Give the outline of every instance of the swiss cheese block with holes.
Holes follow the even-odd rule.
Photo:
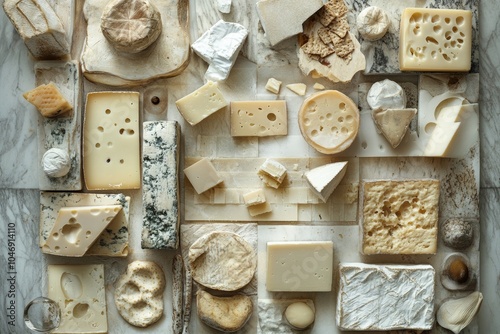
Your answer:
[[[363,182],[361,189],[361,198],[360,213],[362,254],[435,254],[437,250],[438,218],[440,186],[440,180],[426,179],[420,180],[395,180],[391,181],[381,180]]]
[[[327,90],[315,94],[306,99],[301,106],[298,117],[300,130],[307,143],[320,152],[326,154],[333,154],[341,152],[348,148],[352,143],[357,135],[359,127],[359,111],[357,106],[349,97],[338,91],[334,90]]]
[[[279,135],[287,135],[288,131],[287,122],[287,108],[285,100],[267,101],[231,101],[231,134],[233,137],[240,136],[255,136],[259,137]]]
[[[462,10],[416,8],[406,8],[402,14],[400,26],[400,42],[399,57],[400,69],[404,71],[469,71],[471,67],[472,21],[472,11]]]
[[[87,95],[83,133],[84,139],[83,145],[84,175],[87,190],[126,189],[140,189],[141,182],[140,161],[139,106],[139,92],[94,92]]]

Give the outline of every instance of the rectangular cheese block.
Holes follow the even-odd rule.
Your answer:
[[[141,184],[140,161],[139,105],[140,92],[94,92],[87,95],[84,125],[84,151],[83,155],[84,161],[84,176],[87,190],[126,189],[139,189]]]
[[[40,236],[39,245],[45,254],[46,250],[43,246],[49,237],[51,232],[54,227],[59,212],[62,208],[69,207],[101,206],[112,205],[120,205],[123,209],[119,211],[115,218],[111,221],[90,248],[85,252],[85,256],[93,255],[115,257],[124,257],[128,255],[129,235],[129,219],[130,197],[120,194],[102,194],[80,193],[48,192],[41,192],[40,197]]]
[[[69,191],[81,190],[82,188],[81,128],[81,112],[82,114],[81,96],[82,84],[79,64],[74,61],[43,61],[35,63],[35,83],[37,86],[52,82],[57,86],[63,96],[73,108],[71,110],[57,117],[51,118],[47,118],[38,113],[38,126],[37,130],[38,144],[38,169],[39,189],[44,190]],[[70,170],[66,175],[59,177],[49,177],[45,172],[41,163],[44,153],[53,148],[60,149],[68,153],[71,163]]]
[[[285,100],[278,100],[274,101],[231,101],[231,134],[233,137],[242,136],[255,136],[260,137],[278,135],[287,135],[288,131],[287,122],[287,108]]]
[[[269,202],[265,201],[265,202],[258,204],[249,206],[248,209],[249,214],[253,217],[261,215],[265,213],[268,213],[272,211],[272,208]]]
[[[82,257],[85,253],[122,208],[122,205],[109,205],[107,206],[69,207],[62,208],[60,209],[55,223],[46,241],[42,246],[44,253],[62,256]]]
[[[208,158],[204,158],[184,169],[184,173],[187,178],[197,193],[200,194],[214,187],[224,181],[219,175],[212,164]]]
[[[107,316],[105,286],[104,273],[104,264],[91,264],[87,265],[48,265],[48,297],[58,303],[61,313],[61,322],[58,328],[54,329],[51,333],[107,333],[108,328],[107,323]]]
[[[223,108],[225,108],[228,104],[224,97],[218,88],[217,82],[208,81],[206,84],[190,94],[176,101],[176,105],[179,111],[186,121],[191,125],[195,125],[197,124],[212,114]]]
[[[434,298],[435,272],[432,266],[428,265],[375,265],[360,263],[341,263],[339,267],[339,287],[336,318],[337,326],[342,330],[370,331],[407,330],[429,330],[433,327],[434,317]]]
[[[141,247],[149,249],[174,249],[178,248],[180,214],[179,207],[179,166],[180,144],[180,125],[175,121],[152,121],[143,123],[143,150],[142,154],[143,172],[142,204],[143,218]]]
[[[298,291],[310,292],[331,291],[332,287],[333,259],[333,241],[298,241],[296,242],[267,242],[267,268],[266,287],[268,291]]]
[[[439,180],[423,179],[421,180],[363,181],[361,188],[361,196],[360,215],[361,229],[360,234],[362,238],[362,254],[435,254],[437,250],[438,221],[440,186]]]
[[[424,8],[407,8],[402,12],[400,27],[400,38],[399,55],[400,69],[404,71],[469,71],[471,67],[472,25],[472,12],[467,10],[438,9]]]

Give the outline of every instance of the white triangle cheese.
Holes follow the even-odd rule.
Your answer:
[[[46,241],[42,246],[45,253],[63,256],[76,257],[82,257],[85,253],[122,208],[122,205],[107,205],[105,206],[67,207],[60,209],[55,223]]]
[[[394,148],[398,147],[406,133],[411,122],[417,113],[417,109],[388,109],[380,111],[374,111],[372,115],[375,123],[377,127],[392,146]]]
[[[306,172],[305,176],[307,180],[308,184],[313,192],[324,202],[326,202],[335,189],[339,184],[343,178],[346,172],[347,168],[347,162],[337,162],[328,164],[318,167]]]
[[[305,84],[301,83],[293,83],[295,84],[290,84],[285,87],[300,96],[304,96],[306,92],[307,88],[307,87]]]

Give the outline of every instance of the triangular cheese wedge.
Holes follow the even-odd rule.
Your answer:
[[[401,143],[401,142],[406,133],[411,122],[418,110],[414,109],[385,109],[387,110],[375,111],[372,114],[373,118],[377,127],[388,141],[394,149]]]
[[[308,184],[313,192],[324,202],[326,202],[335,189],[339,184],[343,178],[346,172],[347,168],[347,162],[335,162],[337,163],[332,163],[315,168],[305,173]]]
[[[295,84],[290,84],[286,86],[287,88],[298,95],[303,96],[305,95],[307,88],[307,87],[305,84],[301,83],[293,83]]]
[[[76,257],[82,257],[85,253],[122,208],[122,205],[106,205],[104,206],[66,207],[60,209],[55,223],[43,247],[45,253],[63,256]]]

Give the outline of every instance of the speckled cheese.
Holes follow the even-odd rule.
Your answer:
[[[432,266],[428,265],[375,265],[359,263],[341,263],[339,269],[339,287],[336,318],[338,327],[342,330],[373,331],[383,331],[403,329],[422,330],[429,330],[433,327],[434,319],[434,298],[435,272]]]
[[[143,123],[143,151],[142,155],[143,179],[142,195],[143,199],[143,221],[141,247],[148,249],[176,249],[178,245],[179,223],[180,219],[179,212],[179,165],[180,143],[180,125],[175,121],[152,121]]]

